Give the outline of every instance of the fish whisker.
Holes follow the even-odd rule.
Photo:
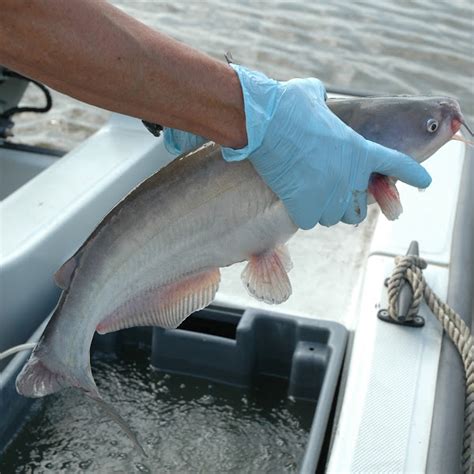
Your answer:
[[[465,121],[462,121],[462,124],[465,128],[470,134],[472,136],[474,136],[474,134]]]
[[[459,141],[471,146],[474,146],[474,142],[466,139],[461,135],[460,134],[456,134],[450,139],[453,140]]]

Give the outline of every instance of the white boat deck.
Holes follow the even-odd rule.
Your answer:
[[[432,417],[441,339],[441,329],[424,307],[422,311],[428,322],[423,329],[402,328],[376,320],[377,309],[385,304],[386,291],[382,283],[393,269],[393,256],[405,253],[412,239],[419,241],[421,254],[430,264],[426,272],[427,281],[443,299],[447,293],[452,235],[460,180],[464,158],[464,144],[451,141],[425,164],[434,180],[428,191],[422,192],[402,184],[398,185],[404,210],[399,220],[389,223],[373,205],[366,221],[357,227],[341,224],[328,228],[319,226],[310,231],[300,231],[288,244],[294,267],[290,274],[294,293],[286,303],[272,307],[256,301],[247,294],[240,280],[243,263],[224,270],[216,302],[239,306],[264,307],[279,311],[340,322],[353,332],[353,350],[347,354],[337,421],[328,472],[421,472],[426,464]],[[166,164],[172,157],[165,152],[162,141],[151,136],[137,120],[116,116],[102,129],[84,143],[0,203],[2,226],[2,241],[0,256],[2,291],[0,350],[14,343],[24,342],[34,330],[24,334],[17,329],[40,324],[55,304],[59,292],[52,282],[52,273],[80,246],[103,216],[131,189],[143,179]]]

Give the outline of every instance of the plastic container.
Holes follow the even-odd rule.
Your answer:
[[[228,384],[248,387],[269,377],[288,380],[287,397],[315,402],[316,406],[304,458],[300,461],[301,472],[315,472],[325,437],[328,433],[328,423],[335,396],[347,340],[347,329],[336,323],[296,317],[257,310],[244,311],[226,308],[210,307],[189,317],[178,330],[168,330],[157,328],[136,328],[102,336],[96,336],[93,343],[93,350],[103,352],[115,352],[125,345],[143,345],[151,348],[151,364],[159,370],[184,374]],[[27,358],[27,352],[17,355],[1,373],[0,392],[0,412],[2,416],[0,427],[0,453],[21,425],[27,414],[30,400],[17,395],[14,386],[16,376]],[[41,327],[31,339],[37,340],[42,331]]]

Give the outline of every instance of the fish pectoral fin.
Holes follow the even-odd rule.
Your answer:
[[[382,212],[389,220],[395,220],[400,216],[403,210],[398,191],[394,182],[390,177],[375,173],[371,175],[368,190],[371,193],[375,200],[379,205]]]
[[[142,291],[116,309],[99,323],[96,329],[99,334],[104,334],[129,327],[142,326],[157,326],[167,328],[176,328],[192,313],[209,305],[215,297],[220,281],[220,272],[217,267],[189,275],[175,282],[153,289]]]
[[[252,256],[249,260],[247,265],[243,271],[241,277],[244,285],[250,294],[257,299],[270,304],[279,304],[287,300],[292,292],[291,284],[289,279],[287,273],[291,267],[291,261],[286,248],[278,247],[259,255]]]
[[[67,289],[69,286],[75,269],[77,265],[76,259],[74,256],[69,259],[58,269],[54,275],[54,280],[57,286],[62,289]]]

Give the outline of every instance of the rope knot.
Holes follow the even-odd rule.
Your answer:
[[[401,267],[406,269],[410,267],[416,267],[422,270],[427,268],[427,262],[422,258],[418,256],[412,255],[406,255],[404,256],[399,256],[395,257],[395,261],[396,267]]]
[[[427,262],[423,259],[414,255],[407,255],[405,256],[396,256],[395,261],[396,266],[388,282],[388,311],[391,318],[398,321],[403,317],[406,320],[412,320],[417,314],[420,303],[423,297],[424,285],[424,280],[421,271],[427,267]],[[398,302],[401,288],[405,282],[408,282],[412,288],[413,296],[410,306],[406,310],[405,314],[401,315]]]

